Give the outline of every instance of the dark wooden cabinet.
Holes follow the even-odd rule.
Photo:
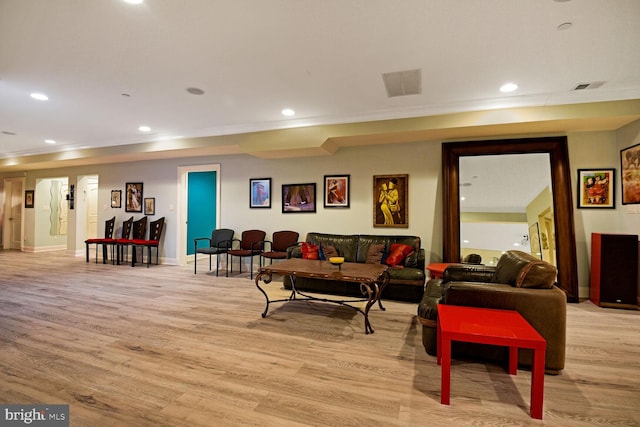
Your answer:
[[[590,300],[595,304],[603,307],[624,308],[638,308],[638,289],[639,285],[638,270],[638,235],[592,233],[591,243],[591,267]]]

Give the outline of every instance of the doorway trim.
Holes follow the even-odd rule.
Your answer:
[[[206,164],[208,165],[179,166],[178,169],[177,201],[178,205],[176,211],[177,224],[178,224],[176,236],[176,255],[178,266],[186,265],[188,261],[186,241],[187,231],[187,182],[188,184],[187,176],[189,172],[216,172],[216,228],[220,228],[220,213],[221,185],[220,164]]]
[[[8,184],[11,186],[18,182],[21,186],[23,196],[24,195],[25,185],[25,177],[17,177],[15,178],[5,178],[3,186],[4,199],[3,210],[4,215],[2,239],[2,249],[11,249],[10,232],[6,232],[10,229],[9,218],[7,208],[10,208],[10,200],[11,192],[7,193]],[[20,244],[20,251],[24,250],[25,211],[24,206],[21,210]]]

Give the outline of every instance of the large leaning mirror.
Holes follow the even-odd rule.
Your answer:
[[[444,217],[443,242],[443,256],[445,262],[459,262],[468,250],[474,249],[470,237],[462,238],[461,227],[468,236],[474,236],[478,228],[468,223],[491,222],[495,228],[499,222],[522,223],[518,225],[511,224],[500,231],[491,230],[494,236],[517,236],[507,238],[512,248],[518,243],[522,246],[514,248],[532,253],[531,245],[540,244],[540,249],[535,255],[558,266],[558,286],[566,292],[568,301],[578,303],[577,266],[576,262],[572,194],[566,137],[550,137],[526,139],[456,142],[443,144],[443,213]],[[513,206],[506,208],[503,200],[502,207],[493,207],[493,221],[487,221],[491,207],[476,200],[483,208],[466,209],[461,207],[461,196],[474,185],[473,176],[480,175],[461,171],[461,164],[477,165],[476,159],[484,158],[492,162],[505,155],[515,155],[519,158],[525,154],[536,154],[530,162],[549,161],[545,173],[549,175],[551,188],[547,191],[543,182],[535,182],[519,193],[527,193],[528,204],[541,204],[528,219],[526,214],[512,212],[499,215],[499,210],[513,210]],[[494,165],[490,166],[491,180],[504,182],[510,178],[501,175],[501,171],[509,168]],[[485,252],[484,263],[491,265],[497,256],[498,249],[484,248],[489,250]],[[485,216],[463,211],[483,209],[487,212]],[[544,206],[546,197],[551,201]],[[507,222],[505,218],[515,218]]]

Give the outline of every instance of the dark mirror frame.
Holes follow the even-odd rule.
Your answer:
[[[560,137],[550,137],[476,141],[442,143],[443,196],[443,262],[460,262],[460,245],[459,160],[461,156],[539,153],[546,153],[550,155],[553,202],[556,232],[555,238],[558,273],[558,286],[566,292],[568,302],[579,302],[576,252],[571,179],[570,174],[567,139],[564,135]]]

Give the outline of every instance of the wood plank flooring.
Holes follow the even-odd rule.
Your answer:
[[[518,371],[518,376],[510,376],[499,366],[463,361],[453,362],[451,406],[440,405],[440,370],[433,357],[426,354],[421,342],[421,327],[415,318],[416,304],[385,301],[386,313],[372,307],[370,318],[376,334],[364,335],[363,316],[348,308],[322,303],[273,303],[267,318],[260,318],[266,302],[247,275],[217,278],[203,270],[194,276],[192,266],[116,266],[91,263],[59,253],[25,253],[0,251],[0,403],[69,403],[71,426],[529,426],[640,426],[640,312],[598,308],[587,302],[568,306],[567,367],[561,376],[545,376],[544,420],[529,418],[530,371]],[[281,293],[279,281],[268,285],[270,292]]]

